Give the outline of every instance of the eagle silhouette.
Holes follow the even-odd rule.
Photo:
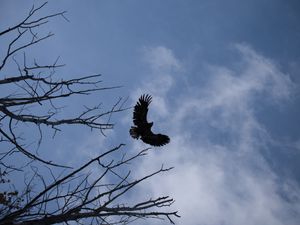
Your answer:
[[[152,125],[153,127],[153,122],[148,123],[147,119],[148,107],[151,103],[152,99],[151,95],[145,94],[147,95],[143,94],[139,99],[134,108],[133,117],[133,122],[135,126],[131,126],[131,128],[129,132],[131,136],[135,139],[137,139],[141,138],[142,141],[153,146],[162,146],[170,142],[170,138],[166,135],[160,134],[154,134],[151,130]]]

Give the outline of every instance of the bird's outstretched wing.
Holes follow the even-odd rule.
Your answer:
[[[137,139],[141,138],[142,141],[153,146],[162,146],[170,142],[170,138],[166,135],[160,134],[154,134],[151,130],[153,123],[154,122],[148,123],[147,119],[148,107],[152,100],[151,96],[147,94],[143,94],[139,99],[134,108],[133,117],[133,122],[135,126],[131,127],[129,132],[132,137],[136,139]]]
[[[134,108],[133,118],[133,122],[136,126],[140,126],[146,123],[147,123],[147,119],[148,107],[152,100],[152,97],[149,95],[142,95],[137,103]]]
[[[149,134],[145,135],[141,137],[142,141],[153,146],[162,146],[169,143],[170,142],[170,138],[166,135],[160,134],[155,134],[150,131]]]

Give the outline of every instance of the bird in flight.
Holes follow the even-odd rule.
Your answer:
[[[135,126],[131,126],[131,128],[129,132],[132,137],[132,138],[137,139],[141,138],[142,141],[153,146],[162,146],[170,142],[170,138],[166,135],[160,134],[154,134],[151,130],[152,125],[153,127],[153,122],[148,123],[147,119],[148,107],[152,101],[152,97],[147,94],[143,94],[139,99],[134,108],[133,117],[133,122]]]

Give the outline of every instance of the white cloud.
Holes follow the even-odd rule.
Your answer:
[[[178,59],[176,59],[172,51],[169,49],[163,46],[160,46],[156,47],[145,47],[143,48],[144,56],[145,61],[149,64],[154,71],[159,72],[166,70],[168,71],[171,70],[179,70],[182,66]]]
[[[293,85],[288,76],[278,69],[275,63],[259,54],[248,46],[239,44],[234,47],[240,54],[239,68],[227,68],[210,65],[209,83],[202,87],[191,85],[192,90],[181,91],[174,106],[170,106],[166,99],[170,86],[162,92],[157,92],[154,97],[153,104],[157,101],[166,109],[158,107],[151,107],[151,113],[158,115],[155,120],[170,118],[163,124],[171,137],[171,143],[165,147],[157,149],[144,161],[139,169],[139,175],[145,174],[160,167],[161,163],[175,166],[174,170],[167,175],[155,177],[142,186],[143,193],[152,193],[156,196],[164,194],[173,196],[176,201],[174,207],[178,209],[182,218],[177,220],[177,224],[191,225],[200,224],[212,225],[221,224],[239,225],[280,224],[298,224],[300,217],[300,189],[296,184],[276,175],[270,168],[260,151],[264,148],[268,148],[268,143],[272,141],[266,129],[257,120],[255,114],[255,104],[264,100],[271,101],[276,104],[292,96]],[[170,50],[160,47],[169,60],[162,61],[167,65],[181,65]],[[161,61],[157,59],[149,61],[156,72],[163,67]],[[155,82],[148,82],[137,92],[141,92],[150,87],[156,88]],[[176,83],[175,77],[170,75],[171,83]],[[216,140],[223,137],[227,139],[221,143]],[[159,54],[151,53],[150,56],[159,57]],[[185,94],[193,92],[193,96]],[[295,200],[287,201],[288,197]]]
[[[137,89],[136,91],[131,94],[132,99],[134,103],[138,99],[141,94],[147,93],[152,95],[153,99],[155,99],[152,104],[154,111],[154,119],[158,115],[161,117],[169,114],[168,108],[165,100],[167,92],[171,89],[174,83],[174,76],[181,70],[182,66],[178,59],[176,59],[172,51],[162,46],[157,47],[144,47],[142,52],[146,63],[152,69],[151,73],[147,76],[143,76],[145,79],[142,88]]]

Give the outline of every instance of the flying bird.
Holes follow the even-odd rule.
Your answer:
[[[152,101],[152,97],[147,94],[143,94],[139,99],[134,108],[133,117],[133,122],[135,126],[131,126],[131,128],[129,132],[131,136],[135,139],[137,139],[141,138],[142,141],[153,146],[162,146],[170,142],[170,138],[166,135],[160,134],[154,134],[151,130],[152,125],[153,127],[153,122],[148,123],[147,119],[148,107]]]

